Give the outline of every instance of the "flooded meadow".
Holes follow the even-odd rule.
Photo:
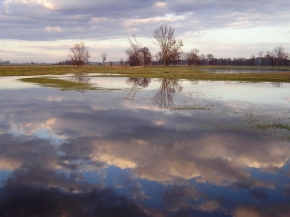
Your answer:
[[[290,83],[272,82],[201,81],[181,79],[100,77],[93,75],[43,77],[39,80],[18,80],[24,77],[0,77],[0,212],[6,216],[144,216],[160,217],[165,216],[235,217],[258,216],[269,217],[290,215]],[[69,86],[67,82],[79,83],[77,87]],[[56,85],[55,80],[64,81]]]

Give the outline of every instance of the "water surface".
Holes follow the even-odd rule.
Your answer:
[[[0,177],[1,182],[0,211],[5,216],[200,216],[290,216],[290,186],[290,83],[253,83],[192,81],[173,79],[161,79],[105,78],[93,77],[85,81],[102,88],[94,91],[65,91],[17,81],[17,78],[1,77],[0,84]]]

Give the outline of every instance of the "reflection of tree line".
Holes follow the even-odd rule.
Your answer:
[[[149,78],[128,78],[126,81],[126,83],[130,85],[131,83],[132,85],[132,86],[128,95],[128,96],[133,98],[135,97],[137,92],[140,88],[144,88],[148,87],[149,83],[150,85],[151,79]]]
[[[282,83],[280,82],[272,82],[270,83],[274,86],[272,87],[277,87],[278,88],[282,87]]]
[[[71,78],[74,82],[83,83],[89,83],[90,79],[88,75],[88,73],[75,73]]]
[[[76,85],[75,90],[81,92],[85,92],[87,90],[94,90],[97,88],[94,88],[90,82],[90,78],[88,73],[74,73],[70,78],[71,81],[76,83],[77,87]]]
[[[172,107],[174,103],[173,100],[173,95],[177,92],[181,92],[182,90],[181,83],[180,85],[179,79],[169,79],[164,78],[160,79],[161,84],[157,92],[153,98],[153,102],[159,106],[161,108],[168,108]]]
[[[160,82],[160,86],[153,98],[153,102],[161,108],[169,108],[173,106],[174,102],[173,97],[176,92],[181,92],[182,88],[180,83],[180,79],[174,79],[160,78],[159,81]],[[135,96],[137,92],[140,88],[144,88],[148,87],[149,83],[151,82],[151,78],[129,78],[126,82],[127,84],[131,84],[132,86],[128,95]]]

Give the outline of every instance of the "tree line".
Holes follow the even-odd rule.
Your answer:
[[[166,66],[171,65],[189,65],[187,66],[196,65],[244,65],[253,66],[257,65],[262,66],[290,66],[290,55],[284,51],[282,46],[275,47],[272,51],[260,51],[257,55],[253,55],[249,58],[215,58],[213,54],[199,54],[201,50],[194,48],[189,52],[184,52],[182,49],[183,45],[183,41],[175,38],[175,31],[173,27],[169,25],[161,25],[153,31],[153,36],[155,39],[155,44],[161,49],[154,55],[152,55],[148,47],[142,47],[141,43],[139,43],[135,35],[132,35],[132,38],[128,38],[129,48],[125,50],[126,57],[125,60],[121,58],[118,64],[122,67],[123,65],[138,66],[158,65],[162,65]],[[76,44],[70,48],[69,60],[58,63],[61,64],[67,64],[76,65],[79,67],[85,64],[89,63],[90,54],[83,42],[79,44]],[[101,56],[103,66],[107,59],[108,55],[107,53],[102,53]],[[109,64],[112,66],[114,62],[110,61]]]

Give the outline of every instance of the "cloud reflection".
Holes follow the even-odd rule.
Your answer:
[[[0,170],[12,171],[9,178],[3,182],[0,199],[0,212],[7,216],[20,215],[21,210],[25,210],[23,216],[46,215],[92,216],[103,214],[100,207],[110,216],[120,216],[122,212],[129,216],[157,216],[192,215],[235,216],[261,216],[271,214],[280,207],[278,214],[282,217],[289,210],[285,205],[289,200],[289,187],[277,177],[283,177],[287,182],[289,178],[289,141],[274,140],[263,138],[257,132],[226,130],[222,129],[213,131],[206,128],[196,128],[193,123],[204,121],[218,121],[218,113],[213,112],[211,117],[199,117],[194,111],[182,114],[161,110],[149,110],[153,106],[146,104],[146,110],[141,106],[131,108],[121,100],[122,93],[110,93],[106,92],[81,94],[74,92],[62,92],[50,89],[38,93],[17,91],[11,100],[1,100],[1,115],[0,124],[1,128],[0,141]],[[169,87],[164,94],[173,93],[172,89],[180,89],[179,82],[162,80],[161,85],[164,90]],[[41,210],[33,209],[33,204],[44,204]],[[57,144],[51,137],[61,138]],[[93,174],[96,179],[93,182],[89,175]],[[112,95],[119,100],[109,100]],[[275,202],[273,198],[279,198],[280,202]],[[242,118],[236,118],[238,125]],[[267,207],[268,213],[262,210]],[[32,95],[25,99],[28,93]],[[43,133],[44,129],[49,136]]]
[[[92,216],[135,216],[148,216],[145,212],[130,199],[115,193],[112,189],[93,186],[85,182],[76,182],[73,180],[66,178],[63,174],[58,174],[53,171],[41,170],[38,168],[24,168],[26,169],[16,170],[10,178],[5,183],[4,187],[0,189],[1,194],[0,199],[0,211],[3,216],[21,216],[25,217],[36,216],[74,216],[78,217],[83,216],[87,217]]]

